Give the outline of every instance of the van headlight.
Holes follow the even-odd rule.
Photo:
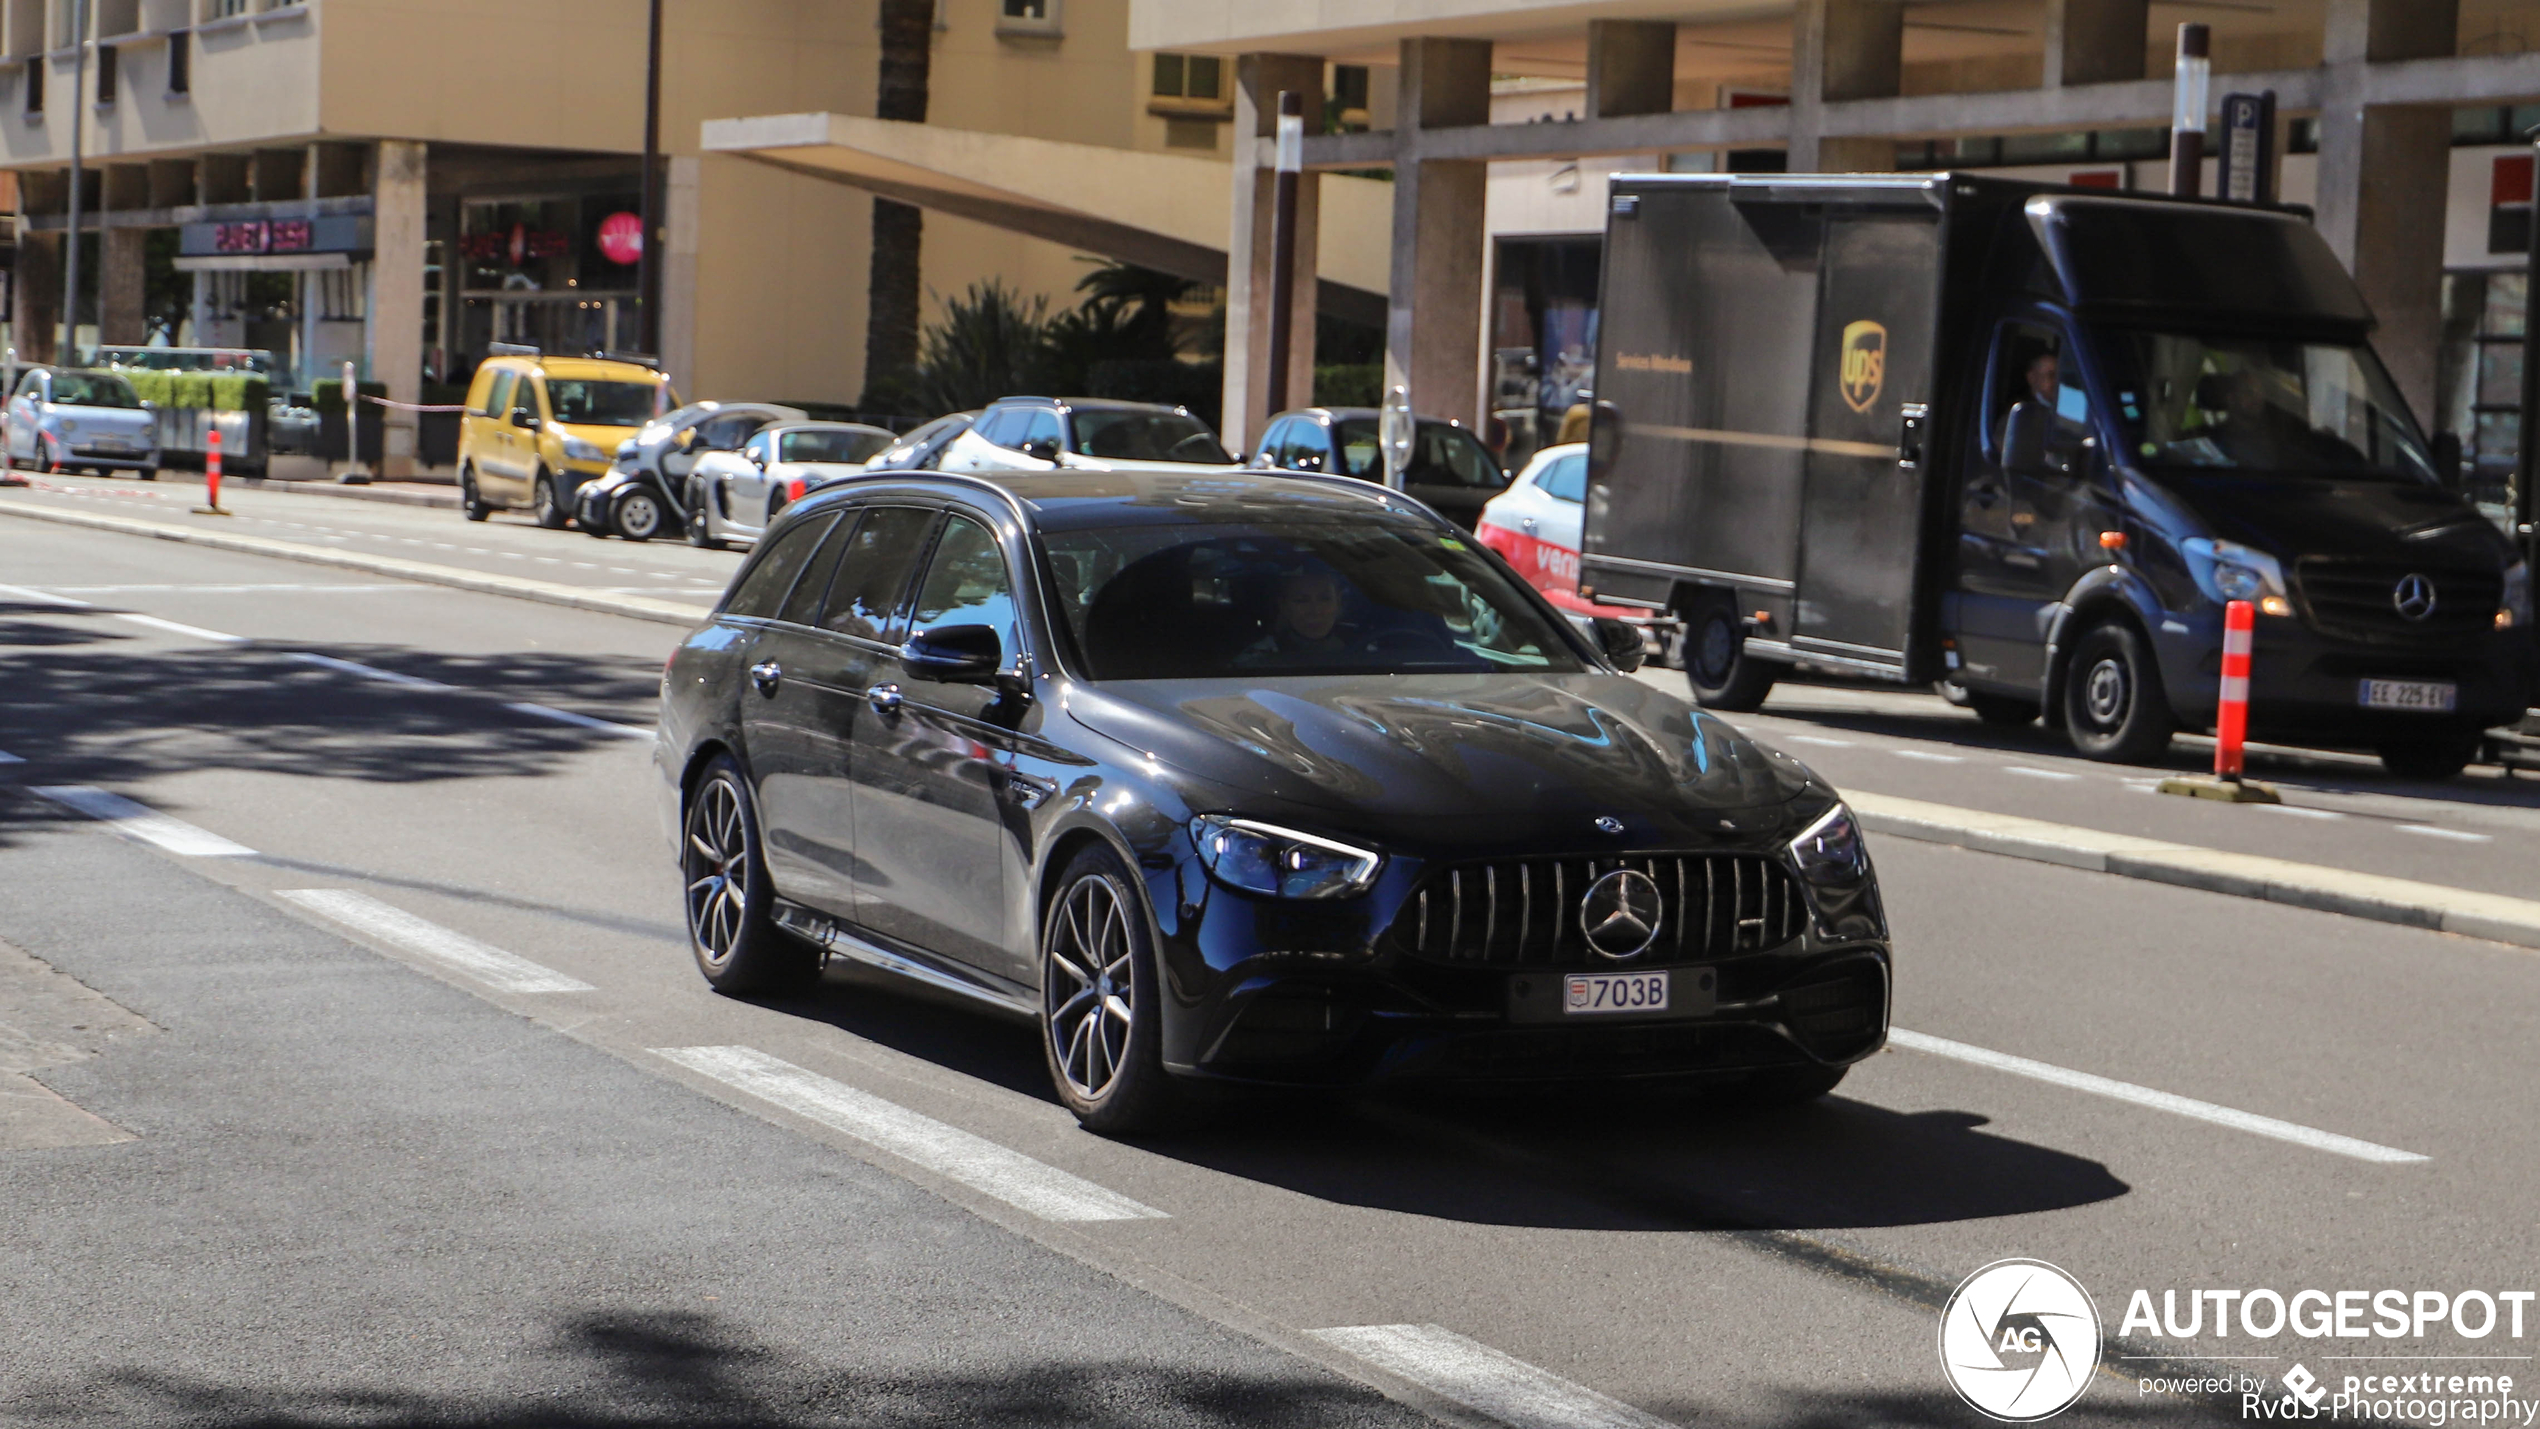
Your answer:
[[[562,443],[562,450],[565,457],[570,460],[593,462],[604,462],[608,460],[607,454],[596,444],[578,436],[567,434]]]
[[[2495,621],[2497,629],[2527,627],[2532,621],[2532,610],[2528,563],[2517,561],[2506,570],[2502,595]]]
[[[2280,562],[2273,556],[2233,542],[2193,536],[2179,542],[2192,576],[2204,594],[2218,602],[2249,601],[2266,615],[2290,616],[2292,609]]]
[[[1870,866],[1867,851],[1857,820],[1846,804],[1837,803],[1788,845],[1794,862],[1805,881],[1818,887],[1851,888],[1861,883],[1868,875]]]
[[[1384,862],[1381,854],[1296,831],[1235,817],[1213,814],[1196,816],[1189,825],[1202,862],[1212,876],[1232,887],[1267,896],[1301,899],[1337,899],[1366,893]]]

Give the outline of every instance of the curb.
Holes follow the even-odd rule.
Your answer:
[[[2464,935],[2529,948],[2540,948],[2540,902],[2358,872],[2118,834],[1883,795],[1850,793],[1847,798],[1870,832],[2405,926]]]
[[[703,623],[709,610],[646,597],[600,592],[562,584],[390,557],[370,556],[260,537],[246,536],[0,501],[0,514],[120,534],[127,534],[394,577],[406,580],[691,628]]]

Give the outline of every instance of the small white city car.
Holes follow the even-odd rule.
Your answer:
[[[100,476],[128,470],[146,481],[157,477],[160,459],[156,409],[139,398],[129,381],[114,372],[38,366],[24,373],[8,403],[8,452],[13,461],[27,461],[53,472],[86,471]]]
[[[1227,452],[1207,425],[1183,408],[1131,402],[1076,398],[1009,397],[995,402],[944,447],[933,465],[947,472],[1002,473],[1062,470],[1191,472],[1194,468],[1241,469],[1241,460]]]
[[[729,544],[753,544],[784,506],[831,482],[862,474],[868,461],[897,442],[895,434],[881,427],[839,422],[794,422],[761,427],[736,451],[710,451],[698,456],[688,475],[683,501],[689,543],[714,550]]]

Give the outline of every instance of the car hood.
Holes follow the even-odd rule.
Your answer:
[[[1798,762],[1749,740],[1721,720],[1637,680],[1602,674],[1558,676],[1451,675],[1112,682],[1071,687],[1065,708],[1078,722],[1165,765],[1210,782],[1231,794],[1349,816],[1349,822],[1561,816],[1613,816],[1659,837],[1710,836],[1752,823],[1720,815],[1783,805],[1807,788],[1813,776]]]
[[[2459,497],[2438,488],[2402,481],[2332,480],[2251,473],[2164,473],[2158,482],[2217,536],[2291,561],[2308,554],[2334,554],[2493,569],[2510,559],[2510,547],[2499,531]]]
[[[587,424],[571,424],[556,422],[553,429],[562,435],[579,438],[594,445],[604,453],[613,456],[619,446],[630,438],[637,429],[622,426]]]

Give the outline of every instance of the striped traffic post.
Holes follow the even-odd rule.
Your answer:
[[[2217,777],[2239,782],[2244,775],[2250,664],[2254,639],[2254,606],[2246,600],[2232,600],[2226,604],[2220,682],[2214,772]]]
[[[230,515],[220,505],[219,497],[222,474],[222,440],[219,428],[215,421],[206,433],[206,461],[207,505],[193,509],[195,514]]]

